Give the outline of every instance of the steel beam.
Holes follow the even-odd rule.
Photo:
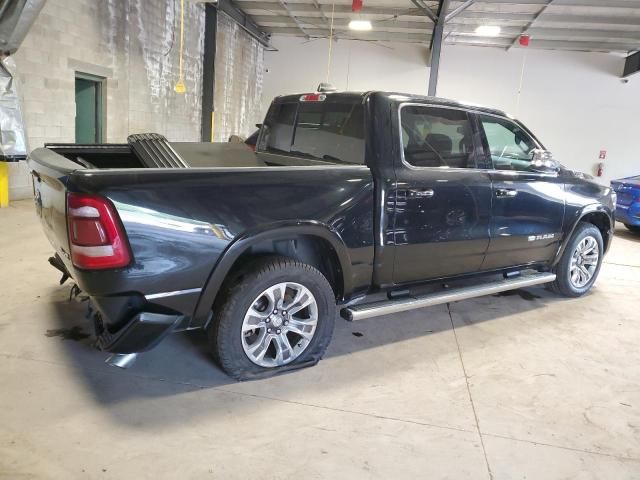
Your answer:
[[[201,141],[205,142],[213,142],[213,137],[215,78],[215,65],[216,45],[217,23],[218,11],[212,4],[205,4],[205,24],[204,41],[203,64],[202,93]]]
[[[437,22],[437,17],[435,13],[426,5],[420,0],[411,0],[414,5],[424,13],[427,17],[431,19],[434,24]]]
[[[272,48],[269,42],[269,37],[255,22],[252,18],[241,9],[231,0],[219,0],[217,4],[218,11],[226,14],[231,18],[248,33],[257,40],[264,46],[268,48]]]
[[[582,7],[600,7],[609,11],[612,8],[640,8],[640,0],[556,0],[555,4],[559,6]],[[531,5],[543,5],[548,2],[545,0],[477,0],[482,3],[505,4],[509,4],[520,5],[524,4]]]
[[[587,52],[623,52],[627,53],[638,49],[638,42],[604,42],[600,41],[596,42],[582,41],[558,40],[548,40],[536,39],[532,43],[530,48],[549,50],[580,51]],[[489,46],[507,48],[510,44],[512,40],[505,38],[483,38],[468,36],[454,36],[450,40],[450,42],[459,45]]]
[[[449,9],[450,0],[440,0],[439,8],[436,23],[434,27],[431,42],[431,65],[429,78],[428,95],[434,97],[437,93],[437,88],[439,73],[439,68],[444,32],[444,28],[446,21],[446,16]]]
[[[305,29],[292,12],[289,7],[286,1],[284,0],[279,0],[279,2],[282,7],[286,12],[288,16],[292,19],[300,31],[301,31],[305,38],[309,39],[310,35],[305,31]]]
[[[475,3],[476,0],[467,0],[456,8],[446,15],[445,20],[447,22],[448,22],[459,14],[465,10],[470,6]]]
[[[321,17],[323,21],[327,27],[330,27],[330,22],[328,18],[325,15],[321,7],[317,1],[318,0],[312,0],[312,2],[314,6],[320,14]]]
[[[371,33],[374,31],[390,31],[386,28],[392,29],[397,33],[405,30],[409,33],[423,32],[427,28],[431,30],[432,26],[431,22],[426,21],[400,21],[392,19],[379,20],[371,20],[375,25],[375,30],[366,33]],[[254,17],[265,29],[270,28],[288,27],[299,31],[297,27],[288,16],[256,16]],[[303,17],[298,17],[299,21],[305,25],[305,30],[311,35],[312,29],[325,28],[329,31],[330,25],[324,25],[324,22],[320,22],[320,17],[313,17],[305,16]],[[335,18],[334,23],[334,29],[347,29],[351,18]],[[519,31],[521,29],[517,28],[515,30]]]
[[[430,38],[430,31],[429,34],[413,32],[408,33],[400,32],[373,31],[363,32],[351,31],[346,28],[341,27],[339,31],[339,39],[351,39],[375,41],[388,41],[410,43],[418,43],[428,45]],[[275,35],[279,35],[300,36],[299,30],[295,27],[266,27],[268,31]],[[329,29],[325,28],[306,28],[306,30],[312,38],[327,38],[329,34]],[[334,25],[334,39],[336,36],[336,28]]]

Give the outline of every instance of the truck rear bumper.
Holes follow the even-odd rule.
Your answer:
[[[170,333],[189,329],[190,316],[183,312],[170,308],[163,304],[157,303],[155,299],[147,297],[137,293],[106,296],[90,296],[91,304],[95,311],[93,319],[98,348],[106,352],[122,354],[137,353],[147,351],[154,347]]]
[[[96,324],[97,346],[102,350],[107,352],[124,354],[144,352],[154,347],[170,333],[174,331],[186,318],[182,315],[174,315],[145,312],[141,312],[132,317],[124,326],[113,332],[98,319],[95,320]]]

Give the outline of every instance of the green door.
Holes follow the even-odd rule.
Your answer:
[[[76,143],[85,144],[101,143],[101,107],[100,82],[83,78],[75,78],[75,92],[76,110],[75,131]]]

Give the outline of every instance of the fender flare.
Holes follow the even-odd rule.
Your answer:
[[[318,237],[329,242],[336,253],[341,268],[344,291],[344,296],[348,296],[352,291],[352,274],[351,261],[347,247],[339,234],[323,223],[316,221],[297,221],[295,222],[279,222],[244,232],[233,240],[222,253],[216,262],[203,287],[200,297],[196,306],[190,328],[196,328],[205,325],[209,320],[211,307],[223,283],[235,262],[248,248],[263,241],[285,239],[298,235],[304,235]]]
[[[558,263],[564,252],[575,230],[582,219],[586,216],[593,213],[602,213],[608,218],[609,226],[608,232],[613,233],[614,222],[611,211],[602,204],[589,204],[580,209],[576,210],[571,219],[567,219],[567,223],[569,227],[552,264],[554,266]],[[610,245],[610,240],[607,245]]]

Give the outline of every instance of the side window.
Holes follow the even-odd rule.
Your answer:
[[[501,170],[530,171],[532,159],[532,151],[538,147],[530,136],[519,126],[515,123],[508,120],[486,115],[479,115],[479,119],[485,135],[494,169]]]
[[[463,111],[436,107],[416,106],[406,106],[401,108],[401,119],[402,141],[405,160],[411,165],[418,167],[466,168],[476,168],[471,125],[467,113]]]

